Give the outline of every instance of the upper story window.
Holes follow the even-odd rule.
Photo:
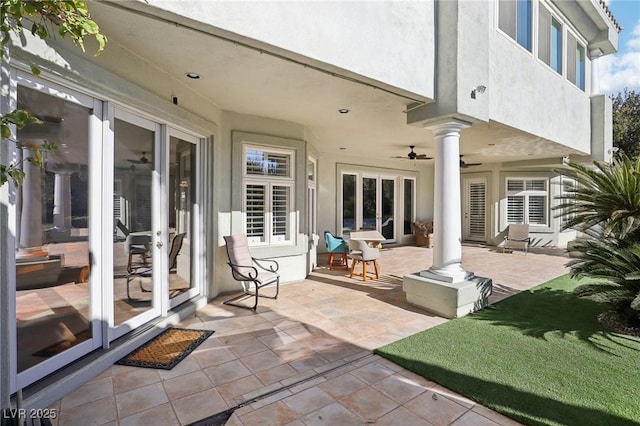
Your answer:
[[[245,170],[243,181],[243,204],[245,215],[245,225],[246,233],[250,243],[263,244],[277,244],[290,242],[292,238],[292,229],[291,214],[293,210],[293,192],[295,183],[292,165],[294,160],[294,152],[290,150],[275,149],[247,146],[243,150]]]
[[[513,39],[519,44],[530,52],[532,51],[532,0],[499,0],[499,28]]]
[[[562,74],[563,50],[563,28],[561,23],[554,17],[553,17],[548,9],[540,4],[539,11],[538,46],[538,58],[548,65],[559,74]]]
[[[523,179],[517,179],[509,178],[506,182],[507,214],[507,224],[512,224],[525,223],[534,225],[549,226],[548,203],[549,196],[548,183],[548,179],[543,178]]]
[[[585,48],[571,33],[567,33],[567,79],[573,83],[579,88],[584,91],[585,89]]]

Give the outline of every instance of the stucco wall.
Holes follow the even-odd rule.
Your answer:
[[[496,31],[492,38],[492,55],[490,59],[490,80],[487,86],[490,93],[490,118],[499,122],[549,140],[560,143],[588,154],[591,150],[590,127],[590,102],[588,93],[582,91],[561,76],[505,35]],[[586,82],[590,79],[589,71],[590,67],[587,59],[586,72]]]
[[[397,2],[281,2],[183,1],[147,0],[149,5],[243,36],[341,68],[371,79],[433,99],[434,28],[433,1]]]

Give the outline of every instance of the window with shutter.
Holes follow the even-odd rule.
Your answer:
[[[264,149],[260,147],[244,146],[244,163],[245,167],[244,180],[244,202],[245,224],[246,233],[250,243],[255,244],[278,244],[290,242],[292,237],[290,214],[293,208],[292,194],[294,183],[292,166],[294,155],[293,151],[276,149]]]
[[[531,178],[523,179],[518,179],[508,178],[506,184],[506,195],[507,201],[506,212],[507,224],[526,223],[533,225],[549,226],[548,203],[549,196],[548,189],[548,180]]]

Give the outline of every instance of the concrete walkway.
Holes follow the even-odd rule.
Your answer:
[[[262,299],[257,312],[221,305],[223,298],[216,299],[179,326],[215,330],[214,334],[172,370],[166,371],[115,365],[54,405],[60,414],[56,422],[60,425],[188,425],[221,413],[218,423],[212,420],[201,424],[262,425],[356,425],[373,423],[387,425],[513,425],[517,423],[373,354],[373,349],[442,323],[448,320],[409,306],[402,291],[402,275],[430,267],[432,249],[402,246],[382,250],[381,279],[364,282],[359,278],[350,279],[345,268],[329,270],[323,263],[303,282],[282,285],[279,300]],[[464,245],[463,265],[466,269],[494,280],[493,302],[566,273],[567,257],[538,253],[498,253],[490,247]]]

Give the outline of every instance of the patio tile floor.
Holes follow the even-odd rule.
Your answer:
[[[372,423],[390,425],[434,425],[438,426],[489,425],[512,426],[518,423],[402,368],[372,353],[375,348],[447,321],[442,318],[407,304],[402,288],[402,275],[430,267],[432,250],[422,247],[401,246],[382,249],[380,280],[349,279],[347,269],[326,269],[326,256],[319,256],[320,266],[302,282],[282,285],[279,300],[261,299],[257,312],[221,305],[224,297],[216,299],[178,326],[215,330],[214,334],[171,371],[151,370],[115,365],[51,407],[60,410],[56,425],[118,424],[123,425],[185,425],[238,406],[226,425],[354,425]],[[541,253],[499,253],[490,247],[465,245],[463,249],[463,266],[477,275],[493,278],[494,285],[493,302],[566,273],[566,257]]]

